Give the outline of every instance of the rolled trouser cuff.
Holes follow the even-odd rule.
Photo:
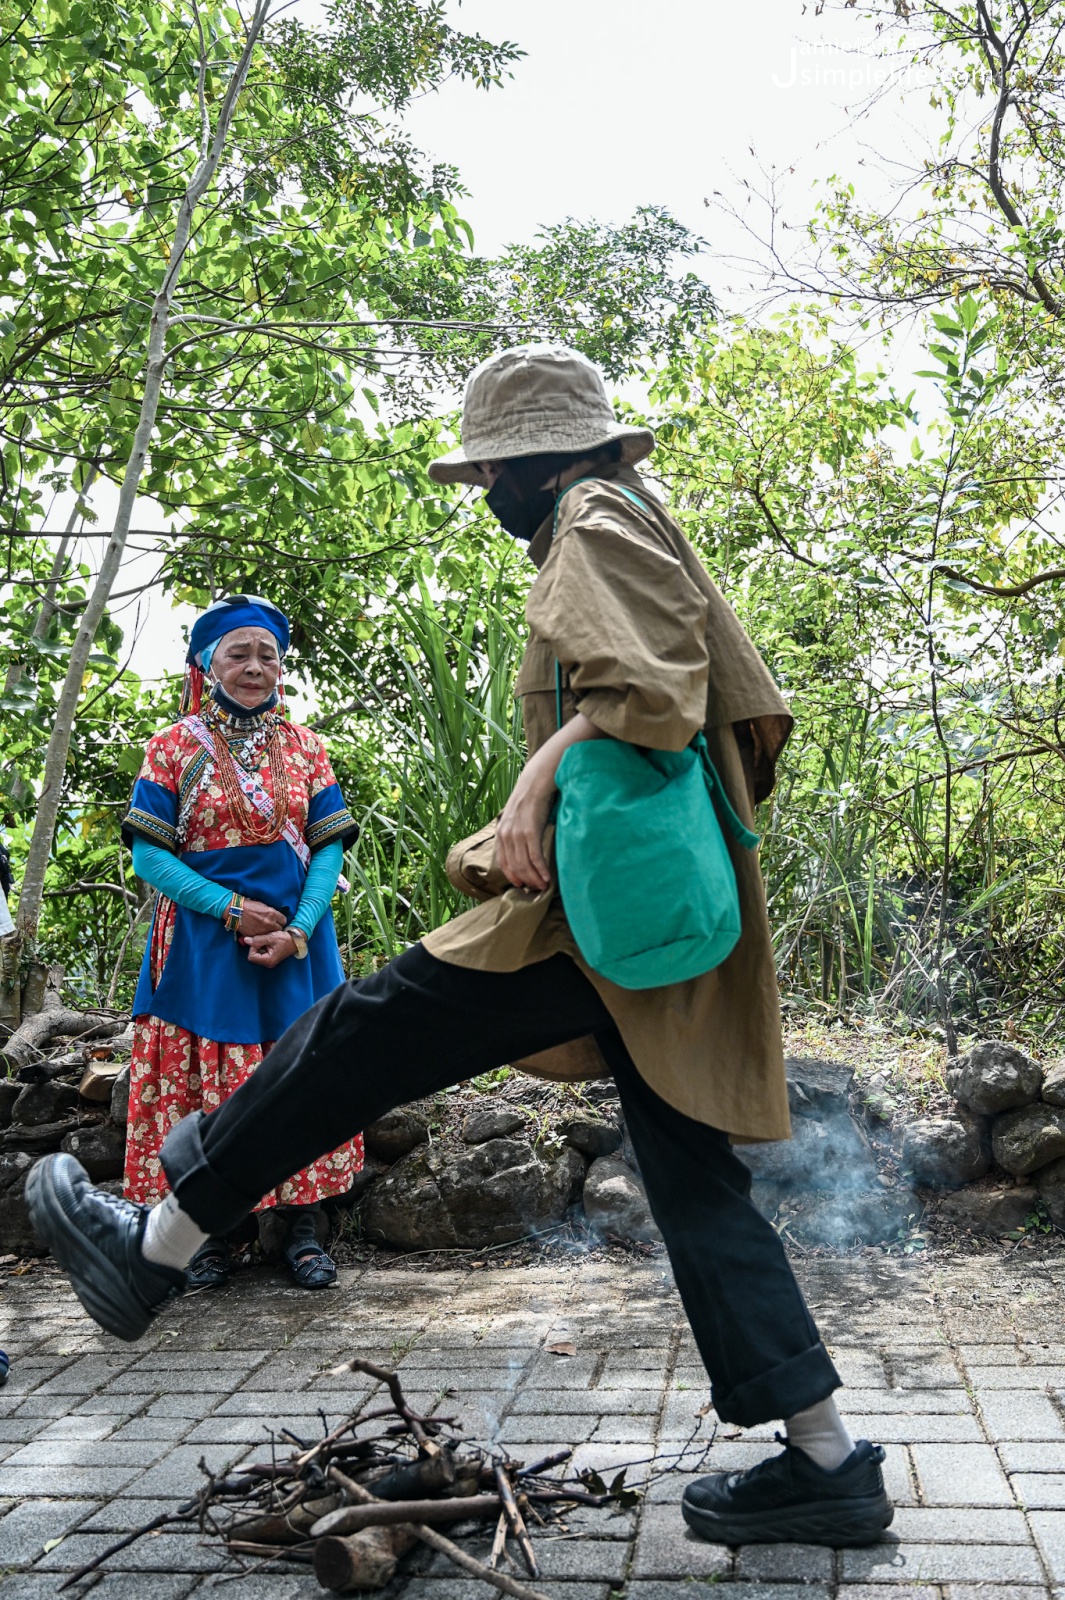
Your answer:
[[[182,1210],[205,1232],[219,1237],[237,1226],[254,1208],[262,1196],[250,1197],[239,1192],[212,1167],[203,1150],[200,1128],[206,1113],[197,1112],[184,1117],[167,1135],[160,1152],[160,1159],[170,1187]]]
[[[791,1416],[820,1402],[843,1384],[823,1343],[819,1342],[808,1350],[725,1392],[714,1385],[712,1392],[714,1408],[721,1421],[748,1427]]]

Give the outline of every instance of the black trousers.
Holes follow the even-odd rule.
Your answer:
[[[825,1398],[841,1383],[806,1306],[776,1232],[749,1200],[750,1172],[732,1150],[725,1134],[678,1113],[650,1089],[634,1066],[599,995],[573,962],[562,954],[512,973],[485,972],[442,963],[417,945],[370,978],[345,983],[303,1015],[281,1038],[251,1079],[211,1114],[186,1117],[169,1135],[161,1151],[164,1170],[181,1207],[207,1232],[219,1235],[236,1224],[267,1191],[396,1106],[555,1044],[593,1032],[610,1066],[656,1222],[664,1237],[684,1307],[712,1383],[714,1406],[722,1420],[746,1426],[788,1416]]]

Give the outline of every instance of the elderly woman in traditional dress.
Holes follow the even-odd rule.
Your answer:
[[[344,980],[329,904],[340,876],[344,846],[356,833],[321,740],[308,729],[286,720],[280,696],[281,661],[289,642],[289,620],[269,601],[237,594],[214,604],[196,622],[191,633],[181,719],[150,740],[123,830],[138,876],[160,891],[134,1002],[135,1041],[132,1053],[125,1186],[127,1198],[152,1205],[170,1193],[158,1152],[167,1133],[190,1112],[215,1109],[256,1070],[270,1046],[301,1013]],[[346,1192],[363,1163],[358,1134],[266,1194],[256,1209],[283,1208],[286,1224],[283,1253],[297,1285],[311,1290],[333,1284],[337,1270],[315,1235],[321,1199]],[[189,1264],[192,1287],[217,1287],[228,1281],[228,1254],[223,1237],[210,1236]]]

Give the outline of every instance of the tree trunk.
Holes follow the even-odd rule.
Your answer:
[[[76,523],[83,523],[87,507],[85,498],[98,474],[98,463],[94,460],[88,464],[62,537],[56,551],[49,577],[34,624],[31,637],[35,639],[43,638],[57,610],[56,595],[65,567]],[[18,682],[22,673],[22,667],[15,662],[9,670],[5,686],[5,693]]]
[[[18,1028],[21,1018],[20,953],[20,943],[17,933],[0,939],[0,1027],[14,1031]]]
[[[56,595],[66,565],[76,523],[84,520],[85,506],[84,498],[97,473],[97,462],[92,462],[86,471],[73,508],[54,556],[49,576],[31,634],[32,639],[43,639],[57,610]],[[5,678],[4,695],[8,696],[21,680],[25,669],[21,662],[13,662],[9,667]],[[28,796],[29,787],[15,770],[12,774],[11,792],[14,803],[18,806]]]
[[[211,138],[203,87],[207,70],[206,46],[201,33],[198,89],[201,111],[201,144],[199,160],[178,210],[167,270],[153,304],[143,393],[138,422],[120,492],[115,524],[73,645],[45,758],[43,786],[21,886],[14,936],[31,949],[36,939],[43,897],[45,875],[58,820],[64,776],[85,672],[96,634],[121,565],[138,490],[154,426],[167,359],[166,342],[173,297],[189,245],[195,209],[212,180],[223,151],[236,106],[246,80],[254,48],[269,11],[271,0],[257,0],[245,43],[222,104],[213,138]]]
[[[36,1016],[49,1004],[53,1007],[58,1006],[63,973],[60,967],[49,968],[38,962],[34,962],[29,967],[22,985],[20,1010],[23,1020]]]

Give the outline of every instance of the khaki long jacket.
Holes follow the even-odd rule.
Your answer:
[[[772,790],[775,763],[793,722],[762,660],[681,531],[631,468],[616,466],[570,488],[561,502],[557,533],[548,520],[530,543],[530,555],[540,571],[527,600],[529,641],[516,684],[531,754],[556,730],[555,660],[560,660],[568,685],[563,700],[563,721],[580,710],[606,734],[640,745],[680,751],[701,727],[732,803],[743,820],[753,826],[753,804]],[[423,944],[438,960],[490,971],[513,971],[562,951],[576,961],[602,996],[641,1075],[661,1097],[684,1114],[727,1132],[741,1142],[787,1138],[790,1133],[775,969],[758,856],[728,841],[738,880],[743,932],[725,963],[701,977],[652,990],[624,990],[586,967],[576,947],[556,888],[540,892],[511,888],[495,864],[492,826],[451,851],[448,874],[482,903],[427,935]],[[590,1038],[514,1064],[539,1075],[567,1079],[594,1077],[606,1069]],[[638,496],[643,505],[633,504],[620,485]]]

